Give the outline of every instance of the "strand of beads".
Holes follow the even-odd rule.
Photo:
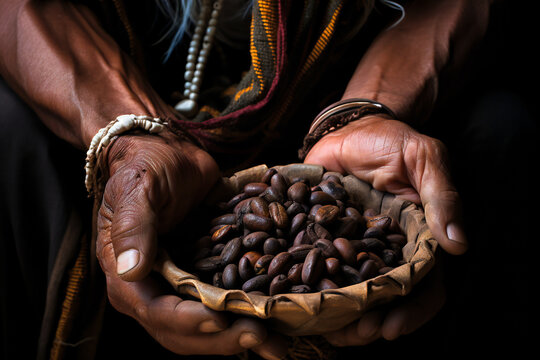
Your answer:
[[[202,5],[200,14],[188,51],[184,76],[184,99],[179,102],[175,107],[176,110],[189,117],[194,116],[198,110],[198,105],[197,103],[204,70],[212,45],[216,30],[219,14],[222,4],[222,0],[216,0],[211,7],[211,0],[205,0]],[[209,16],[208,23],[205,30],[206,21]]]

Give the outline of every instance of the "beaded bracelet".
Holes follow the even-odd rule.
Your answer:
[[[97,164],[99,156],[106,147],[118,136],[130,130],[139,128],[147,131],[153,134],[163,131],[166,127],[167,123],[160,119],[144,115],[139,115],[130,114],[119,116],[105,127],[99,130],[97,134],[93,137],[87,152],[85,170],[86,171],[85,184],[89,195],[94,195],[98,190],[97,171],[99,167]]]
[[[298,153],[300,159],[303,160],[314,145],[324,136],[331,132],[335,131],[353,121],[358,120],[368,115],[379,114],[385,114],[395,119],[395,114],[384,104],[367,99],[353,98],[337,102],[325,108],[317,115],[312,123],[308,132],[303,141],[303,146]]]

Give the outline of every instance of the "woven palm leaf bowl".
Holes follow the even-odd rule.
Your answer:
[[[338,329],[358,319],[368,310],[409,294],[413,288],[434,266],[437,243],[426,223],[423,209],[412,202],[400,199],[389,193],[379,191],[354,176],[325,171],[324,167],[306,164],[289,164],[270,168],[264,164],[240,171],[229,177],[222,177],[209,194],[201,207],[188,216],[183,226],[182,239],[165,242],[159,255],[155,268],[180,295],[200,301],[211,309],[264,319],[273,330],[289,336],[317,335]],[[307,184],[318,184],[329,176],[337,177],[348,195],[347,204],[353,206],[361,212],[370,209],[378,214],[387,215],[392,219],[393,225],[405,240],[401,248],[401,260],[398,264],[385,272],[357,283],[336,288],[329,288],[306,293],[281,293],[270,296],[259,292],[244,291],[239,288],[228,289],[213,285],[213,280],[198,273],[193,266],[202,238],[210,238],[211,232],[220,231],[211,228],[211,218],[227,212],[223,205],[244,191],[246,184],[260,183],[269,172],[277,172],[290,183],[301,179]]]

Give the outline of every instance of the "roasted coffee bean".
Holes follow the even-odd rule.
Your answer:
[[[326,228],[319,224],[315,223],[311,223],[307,225],[305,232],[305,237],[306,235],[311,243],[312,243],[319,239],[324,239],[331,240],[333,239],[331,234],[330,233]]]
[[[287,278],[291,281],[292,284],[296,285],[301,284],[302,280],[301,275],[302,277],[302,273],[303,263],[295,263],[289,270],[287,274]]]
[[[298,213],[292,218],[290,227],[289,234],[294,237],[306,226],[308,216],[304,213]]]
[[[295,216],[301,213],[304,213],[305,215],[305,210],[304,206],[300,203],[296,202],[292,202],[287,208],[287,214],[291,219]]]
[[[269,204],[269,210],[271,219],[273,220],[276,227],[280,229],[284,229],[288,227],[289,225],[289,219],[286,210],[284,206],[277,202],[274,202]]]
[[[347,265],[354,266],[356,265],[356,253],[353,247],[349,241],[345,238],[336,238],[333,242],[334,247],[336,248],[339,253],[341,257]]]
[[[334,232],[333,230],[334,237],[343,237],[348,238],[352,237],[356,234],[358,227],[358,222],[352,218],[348,217],[339,218],[334,225]]]
[[[378,268],[383,267],[388,265],[383,261],[381,257],[376,254],[372,252],[368,252],[368,254],[371,260],[373,260],[376,264]]]
[[[391,244],[395,244],[399,246],[400,247],[402,247],[406,245],[407,241],[406,237],[402,234],[401,234],[395,233],[397,234],[390,234],[386,235],[386,240]]]
[[[293,264],[293,256],[288,252],[281,252],[275,255],[268,266],[268,275],[271,277],[281,274],[287,274],[289,270]]]
[[[251,211],[251,201],[255,198],[251,197],[249,197],[241,201],[234,207],[233,212],[236,216],[237,224],[239,219],[240,220],[241,220],[244,214],[252,212]]]
[[[361,283],[364,279],[359,271],[354,268],[354,267],[347,265],[342,265],[341,268],[342,272],[348,283],[353,284]]]
[[[380,240],[384,240],[386,238],[386,234],[382,228],[378,227],[371,227],[366,229],[363,235],[363,238],[376,238]]]
[[[235,289],[239,288],[240,282],[240,277],[237,265],[231,263],[226,266],[223,271],[222,276],[222,283],[224,288],[227,289]]]
[[[254,214],[248,213],[243,216],[243,222],[244,226],[250,230],[255,231],[260,231],[269,232],[274,229],[274,223],[272,219],[260,216]]]
[[[314,204],[310,209],[308,215],[308,219],[313,222],[315,221],[316,214],[317,212],[323,205],[319,204]]]
[[[330,257],[325,259],[326,271],[328,274],[333,275],[337,275],[340,271],[340,267],[341,265],[339,259],[334,257]]]
[[[257,291],[261,291],[264,293],[266,293],[271,280],[269,276],[266,274],[260,274],[262,275],[257,275],[254,277],[248,280],[243,284],[242,289],[245,292]]]
[[[321,249],[322,253],[325,258],[335,258],[340,257],[340,253],[339,252],[333,244],[332,241],[325,239],[319,239],[315,241],[313,245],[318,248]]]
[[[241,201],[249,197],[243,192],[236,195],[227,202],[226,207],[228,209],[232,209]]]
[[[331,280],[327,278],[323,278],[316,284],[315,288],[319,291],[331,289],[338,289],[339,287],[338,285]]]
[[[260,197],[256,197],[251,200],[250,205],[251,212],[256,215],[266,217],[270,217],[270,214],[268,206],[268,202],[264,199]]]
[[[262,255],[262,254],[256,251],[248,251],[241,257],[244,257],[248,259],[251,264],[252,268],[253,266],[254,268],[255,264]]]
[[[335,198],[328,194],[323,191],[319,190],[321,191],[315,191],[311,192],[310,197],[310,204],[315,205],[315,204],[326,205],[336,205],[336,203]]]
[[[357,209],[353,207],[347,207],[345,210],[345,216],[352,218],[359,223],[365,224],[365,219]]]
[[[243,249],[242,246],[242,240],[239,236],[227,242],[222,251],[221,256],[223,264],[226,265],[238,261],[242,254]]]
[[[279,240],[274,237],[269,237],[264,241],[263,248],[263,253],[266,254],[275,255],[285,249],[285,248]]]
[[[341,182],[342,175],[336,172],[327,172],[325,173],[324,173],[321,180],[324,181],[332,181],[340,185],[342,185],[342,180]]]
[[[204,258],[197,261],[194,265],[194,266],[197,271],[204,272],[214,272],[220,270],[223,266],[221,257],[219,256],[213,256],[205,258]]]
[[[366,225],[369,228],[374,227],[378,227],[385,231],[389,228],[392,221],[391,217],[386,215],[380,215],[376,216],[367,218]]]
[[[257,261],[254,266],[255,273],[256,275],[260,275],[266,273],[267,273],[268,269],[270,263],[274,257],[273,255],[262,255]]]
[[[262,193],[259,196],[263,198],[269,203],[277,201],[279,202],[283,202],[284,196],[284,195],[278,192],[274,187],[270,186]]]
[[[333,223],[338,219],[339,215],[339,209],[337,206],[333,205],[324,205],[319,208],[316,213],[314,218],[315,222],[321,225],[328,225]]]
[[[277,170],[274,168],[270,168],[266,170],[261,179],[261,182],[265,183],[269,185],[270,183],[270,181],[273,175],[277,173]]]
[[[344,187],[339,184],[333,181],[326,180],[326,181],[321,182],[319,185],[322,191],[330,195],[336,200],[343,200],[341,201],[347,200],[348,196],[348,194]]]
[[[303,262],[307,255],[314,247],[314,245],[310,244],[302,244],[300,245],[294,246],[288,249],[288,251],[293,257],[293,261],[296,262]]]
[[[225,288],[222,279],[222,272],[216,272],[214,275],[212,280],[213,286],[221,288]]]
[[[248,234],[243,237],[242,242],[243,246],[247,249],[252,249],[261,248],[265,241],[265,240],[269,238],[270,236],[267,232],[263,231],[256,231]]]
[[[378,275],[378,270],[379,268],[374,260],[370,259],[368,259],[363,263],[359,270],[359,272],[362,278],[367,280]]]
[[[263,192],[265,191],[268,186],[268,184],[260,182],[252,182],[254,183],[249,183],[244,186],[244,193],[249,197],[257,196]]]
[[[363,238],[365,239],[361,239],[361,241],[365,250],[366,251],[370,251],[376,253],[380,253],[386,246],[383,241],[380,240],[376,238]]]
[[[211,220],[210,225],[212,227],[219,225],[232,225],[236,223],[236,217],[234,213],[229,213],[217,217]]]
[[[269,289],[269,295],[272,296],[279,294],[286,293],[292,285],[290,280],[288,279],[286,275],[282,274],[280,274],[273,278],[270,284]]]
[[[398,257],[394,251],[390,249],[383,249],[382,251],[381,258],[387,266],[392,266],[392,267],[396,265],[398,260],[399,260]]]
[[[218,229],[212,233],[212,241],[217,242],[219,242],[227,240],[235,233],[235,228],[231,225],[220,225]]]
[[[290,288],[291,293],[295,294],[310,293],[312,292],[312,288],[310,286],[303,284],[299,284],[301,285],[295,285],[291,286],[291,290]]]
[[[325,264],[322,252],[319,248],[313,248],[307,255],[305,259],[302,271],[302,280],[304,284],[311,285],[315,284],[319,280],[323,273],[325,269]]]
[[[222,214],[211,219],[209,236],[200,237],[194,244],[197,255],[194,269],[215,285],[227,289],[244,289],[248,294],[273,295],[283,293],[304,293],[352,285],[389,271],[406,262],[402,257],[402,248],[407,242],[397,222],[391,217],[369,208],[360,211],[350,200],[339,173],[326,172],[319,184],[310,184],[307,180],[289,179],[272,168],[267,170],[263,178],[244,185],[241,193],[218,206]]]
[[[305,183],[301,182],[296,182],[288,188],[287,193],[288,198],[293,201],[299,203],[304,203],[308,202],[310,194],[310,190],[309,188]]]
[[[244,256],[239,260],[238,267],[238,271],[241,278],[241,279],[245,281],[251,278],[255,275],[253,264],[251,263],[249,258]]]
[[[287,181],[284,176],[278,173],[277,173],[272,176],[270,181],[271,187],[275,189],[277,193],[281,195],[282,199],[284,199],[287,193],[288,186]]]
[[[365,251],[365,244],[360,240],[362,239],[352,239],[354,240],[349,240],[355,251],[357,253],[364,251]]]
[[[293,246],[297,246],[305,244],[311,244],[311,239],[307,236],[306,235],[306,231],[304,230],[302,230],[297,233],[293,242]]]
[[[370,257],[368,253],[364,251],[360,252],[356,255],[357,263],[360,267],[363,263],[363,262],[369,259],[370,259]]]
[[[216,244],[215,244],[211,251],[210,257],[211,256],[217,256],[221,255],[222,250],[224,249],[225,245],[224,243],[218,243]]]

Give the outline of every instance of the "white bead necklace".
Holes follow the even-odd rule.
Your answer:
[[[222,0],[217,0],[211,5],[212,0],[204,0],[202,5],[201,10],[192,39],[189,46],[184,76],[184,99],[175,105],[175,109],[186,116],[191,117],[197,113],[198,109],[197,101],[202,80],[203,73],[216,31],[217,21],[222,4]],[[208,17],[209,17],[206,31],[204,30],[206,23]]]

